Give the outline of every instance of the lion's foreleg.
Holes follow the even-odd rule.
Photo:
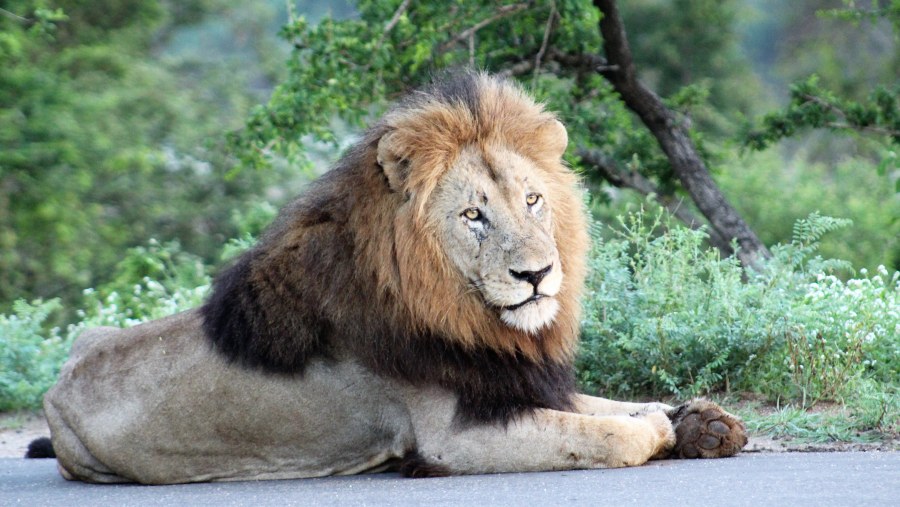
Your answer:
[[[412,476],[432,473],[463,474],[537,471],[635,466],[644,463],[653,457],[666,454],[675,445],[675,434],[670,421],[664,412],[652,412],[636,417],[618,415],[598,417],[544,409],[540,409],[509,422],[506,427],[500,424],[461,425],[453,419],[454,410],[432,404],[414,416],[418,448],[414,466],[408,467],[403,471]]]
[[[575,403],[575,412],[581,414],[594,416],[617,415],[640,415],[647,414],[651,412],[669,412],[673,410],[672,406],[662,403],[642,403],[624,402],[595,397],[582,394],[577,394],[574,399]]]
[[[575,412],[591,416],[626,415],[637,416],[652,413],[665,413],[671,422],[677,438],[677,442],[670,452],[659,453],[652,459],[672,457],[692,458],[701,457],[707,458],[731,456],[739,452],[747,443],[746,429],[739,417],[729,413],[711,401],[703,399],[695,399],[676,407],[661,403],[639,403],[621,402],[578,394],[575,398]]]

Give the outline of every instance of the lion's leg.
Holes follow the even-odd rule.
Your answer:
[[[671,453],[672,458],[714,458],[731,456],[738,453],[748,442],[745,425],[740,418],[726,411],[714,402],[704,399],[694,399],[670,410],[667,414],[671,420],[677,437],[677,442]]]
[[[575,412],[581,414],[594,416],[617,415],[637,415],[646,414],[652,412],[669,412],[674,408],[669,405],[657,402],[651,403],[642,403],[624,402],[595,397],[582,394],[577,394],[574,399],[575,403]]]
[[[54,395],[57,389],[53,388],[45,397],[44,404],[44,412],[52,432],[54,450],[57,455],[57,465],[59,473],[67,480],[78,480],[95,483],[115,483],[130,482],[129,480],[118,475],[98,460],[89,450],[60,414],[56,407]]]
[[[401,469],[409,476],[539,471],[619,467],[641,465],[654,456],[667,453],[675,443],[675,436],[670,420],[663,412],[653,412],[636,417],[618,415],[597,417],[545,409],[540,409],[509,422],[505,427],[500,424],[462,424],[455,420],[455,398],[433,396],[412,409],[418,454],[408,458]]]
[[[672,457],[679,458],[713,458],[730,456],[739,452],[747,443],[746,429],[740,418],[726,411],[713,402],[705,399],[696,399],[675,407],[662,403],[638,403],[622,402],[584,395],[577,395],[575,399],[575,411],[581,414],[597,416],[625,414],[634,416],[656,412],[665,413],[671,421],[677,437],[677,444],[670,452],[657,455],[652,459]]]

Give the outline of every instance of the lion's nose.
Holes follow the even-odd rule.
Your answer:
[[[510,268],[509,272],[515,279],[526,281],[532,285],[536,289],[545,276],[552,270],[553,265],[551,264],[537,271],[516,271]]]

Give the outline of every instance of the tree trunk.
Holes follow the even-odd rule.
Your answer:
[[[714,233],[726,238],[736,238],[739,248],[737,255],[743,266],[759,269],[760,261],[772,255],[733,207],[728,202],[714,181],[678,116],[666,107],[658,96],[638,81],[624,27],[615,0],[594,0],[593,4],[603,13],[600,25],[608,66],[598,71],[614,86],[628,108],[634,111],[655,137],[671,164],[673,171],[697,206],[710,223]]]

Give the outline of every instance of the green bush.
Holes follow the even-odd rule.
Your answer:
[[[57,328],[48,331],[42,328],[49,315],[60,308],[60,302],[56,299],[47,301],[36,300],[30,304],[23,301],[14,302],[12,315],[0,315],[0,387],[0,411],[36,407],[40,405],[43,394],[55,382],[59,369],[67,354],[71,341],[71,336],[62,332]]]
[[[624,396],[672,394],[685,397],[721,390],[739,390],[761,393],[773,399],[793,400],[806,407],[823,399],[840,400],[850,388],[865,379],[884,384],[896,383],[900,369],[894,359],[900,351],[900,273],[889,274],[883,265],[873,277],[864,271],[845,282],[835,275],[836,270],[849,268],[846,262],[821,258],[817,253],[819,239],[824,233],[846,226],[848,222],[814,214],[796,224],[793,243],[773,248],[774,257],[762,274],[745,275],[733,259],[720,259],[717,253],[704,246],[705,233],[666,222],[659,216],[650,221],[642,212],[621,221],[616,238],[596,243],[590,257],[591,273],[588,283],[579,367],[580,380],[587,389],[611,396]]]
[[[640,213],[621,220],[617,238],[602,242],[596,241],[590,256],[591,273],[588,282],[579,366],[581,381],[588,389],[616,397],[664,393],[691,396],[733,384],[733,378],[743,378],[745,369],[753,366],[759,351],[772,347],[777,337],[784,332],[784,302],[776,297],[765,297],[766,285],[742,282],[743,271],[735,259],[720,259],[717,253],[705,246],[705,233],[663,222],[660,214],[652,221]],[[657,234],[665,224],[667,232]]]
[[[210,284],[208,270],[199,257],[183,251],[177,241],[161,244],[152,238],[146,246],[129,249],[124,258],[117,264],[109,282],[97,288],[85,290],[83,294],[86,308],[78,313],[79,321],[83,324],[87,322],[93,325],[127,326],[168,315],[200,304]]]
[[[53,384],[73,342],[84,329],[99,326],[127,327],[201,305],[210,281],[198,259],[181,251],[176,242],[162,245],[152,240],[147,247],[133,248],[120,263],[112,282],[108,286],[98,290],[90,289],[84,291],[87,306],[77,312],[80,323],[62,328],[49,326],[52,314],[59,311],[62,305],[58,299],[28,303],[21,300],[15,302],[11,315],[0,314],[0,411],[38,408],[44,394]]]

